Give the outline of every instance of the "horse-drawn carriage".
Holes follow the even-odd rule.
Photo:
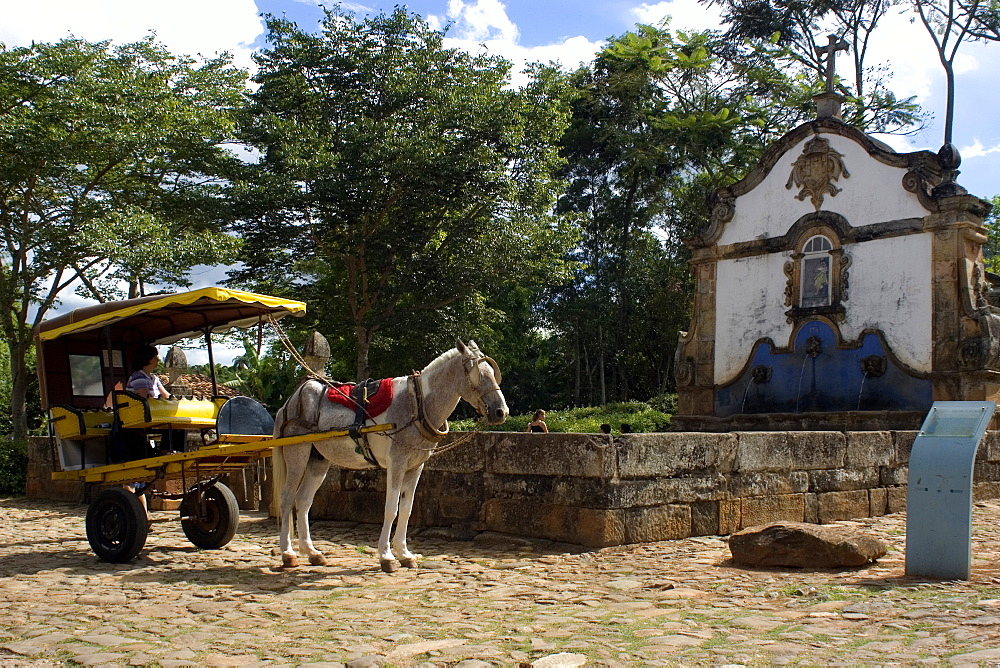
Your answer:
[[[235,328],[247,328],[305,313],[305,303],[215,287],[84,307],[41,323],[35,332],[42,405],[49,413],[58,469],[52,478],[104,485],[180,480],[183,493],[171,494],[144,489],[141,493],[180,499],[180,518],[185,535],[197,546],[208,549],[220,548],[234,538],[240,515],[235,495],[219,479],[271,454],[277,455],[274,494],[281,493],[281,544],[285,566],[296,562],[290,543],[293,505],[298,511],[300,549],[316,564],[322,560],[310,541],[307,515],[313,497],[332,462],[346,468],[384,467],[387,471],[386,521],[379,547],[383,569],[396,560],[389,545],[389,529],[399,513],[393,544],[408,566],[414,557],[405,547],[406,522],[421,469],[447,430],[447,419],[461,398],[470,402],[491,422],[502,422],[507,416],[497,365],[471,342],[444,353],[420,373],[385,380],[385,390],[391,398],[378,416],[368,413],[362,399],[357,410],[333,402],[332,384],[320,375],[302,383],[278,414],[277,424],[262,405],[247,397],[226,398],[218,394],[211,335]],[[204,337],[211,373],[212,395],[153,399],[125,390],[130,371],[126,363],[140,346],[169,344],[200,336]],[[136,494],[121,486],[108,487],[95,496],[88,509],[85,528],[93,551],[105,561],[124,562],[136,556],[145,544],[149,527],[146,510]],[[151,452],[130,461],[113,461],[116,440],[124,429],[145,434],[180,429],[202,435],[198,445],[169,455]]]

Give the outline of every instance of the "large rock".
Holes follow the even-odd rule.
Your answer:
[[[793,522],[777,522],[748,528],[731,535],[729,542],[733,560],[742,564],[754,566],[786,566],[808,568],[832,568],[863,565],[886,555],[887,545],[882,541],[848,528]]]

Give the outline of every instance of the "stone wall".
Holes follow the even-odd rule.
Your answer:
[[[863,432],[771,432],[634,434],[615,437],[589,434],[537,434],[486,431],[431,459],[418,486],[411,527],[447,527],[469,531],[494,531],[598,547],[706,535],[728,534],[746,527],[779,520],[819,523],[905,511],[907,464],[915,431]],[[333,469],[316,496],[311,518],[381,523],[384,503],[385,472]],[[1000,498],[1000,432],[989,432],[979,448],[974,474],[976,499]],[[42,484],[29,486],[29,495],[46,497]],[[265,504],[271,495],[267,481],[262,486]]]
[[[531,536],[598,547],[706,535],[728,534],[746,527],[778,520],[824,523],[844,519],[875,516],[905,510],[907,463],[916,432],[774,432],[634,434],[616,437],[586,434],[483,433],[429,461],[418,487],[411,526],[439,526]],[[384,472],[332,470],[315,498],[312,518],[381,523],[384,499]],[[974,474],[976,498],[1000,498],[1000,432],[989,432],[980,446]]]

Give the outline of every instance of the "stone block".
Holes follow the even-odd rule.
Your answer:
[[[819,512],[818,495],[814,493],[804,493],[804,521],[810,523],[819,524]]]
[[[484,519],[483,514],[483,505],[480,498],[474,498],[454,496],[442,496],[437,498],[439,521],[435,525],[453,526],[458,525],[462,526],[466,525],[471,526],[481,523]],[[424,507],[423,499],[416,499],[415,508]]]
[[[625,534],[625,512],[621,510],[604,510],[540,504],[530,499],[515,500],[487,499],[484,508],[485,525],[488,530],[579,544],[591,547],[605,547],[624,544]]]
[[[486,450],[485,472],[499,474],[517,474],[552,475],[603,478],[617,477],[617,454],[611,441],[602,435],[558,433],[540,434],[497,432],[500,436]]]
[[[973,497],[974,501],[982,501],[1000,498],[1000,482],[993,481],[987,482],[974,482],[973,487]]]
[[[860,432],[856,431],[846,433],[847,446],[845,461],[845,466],[852,468],[873,468],[878,466],[889,465],[895,457],[895,447],[892,433],[884,431]]]
[[[869,495],[867,490],[857,490],[853,491],[837,491],[818,494],[818,501],[819,521],[824,524],[840,520],[868,517],[870,511],[869,502]]]
[[[425,465],[425,471],[443,471],[461,473],[481,473],[485,468],[485,455],[488,439],[483,437],[486,432],[480,433],[465,440],[457,446],[447,449],[449,444],[460,438],[465,439],[468,435],[463,432],[453,432],[443,439],[439,445],[440,452],[433,454]]]
[[[902,512],[906,510],[906,486],[887,487],[887,514]]]
[[[889,506],[888,491],[885,487],[877,487],[868,490],[869,496],[869,500],[870,516],[875,517],[881,516],[887,514]]]
[[[718,501],[704,501],[690,504],[691,530],[691,535],[696,536],[716,535],[720,534],[720,505]]]
[[[908,476],[908,466],[904,465],[897,465],[889,467],[880,467],[879,472],[879,486],[884,487],[889,487],[899,485],[906,485]]]
[[[868,489],[879,485],[880,480],[879,469],[838,469],[814,470],[808,472],[809,482],[809,491],[819,493],[839,491]]]
[[[385,471],[381,469],[352,470],[348,469],[331,468],[324,486],[328,485],[332,488],[341,489],[348,492],[358,491],[363,492],[378,492],[384,494],[386,490],[386,482]]]
[[[983,459],[977,458],[973,467],[973,482],[989,482],[1000,481],[1000,462],[995,462],[987,461]]]
[[[743,498],[741,504],[740,529],[744,528],[779,521],[793,521],[800,522],[804,520],[804,494],[791,494],[787,495]]]
[[[748,471],[733,473],[729,478],[729,490],[732,497],[752,497],[802,493],[808,490],[809,482],[808,473],[800,471],[782,472]]]
[[[652,542],[685,538],[692,535],[692,513],[689,505],[666,505],[664,506],[628,509],[625,513],[625,544]]]
[[[718,535],[727,535],[739,530],[740,526],[741,512],[742,503],[740,499],[722,500],[718,501],[719,515]]]
[[[911,450],[918,432],[914,431],[898,431],[893,432],[894,452],[894,458],[891,464],[895,466],[902,465],[908,465]]]
[[[979,446],[977,453],[977,459],[982,459],[986,461],[1000,461],[1000,431],[987,431],[982,441]]]
[[[623,478],[661,477],[696,472],[715,472],[728,473],[734,464],[737,441],[734,434],[684,432],[670,432],[668,433],[644,434],[617,440],[619,463],[619,475]]]
[[[843,466],[846,454],[846,435],[841,432],[737,432],[739,441],[735,470],[743,472],[748,471],[778,471],[824,469],[839,468]]]

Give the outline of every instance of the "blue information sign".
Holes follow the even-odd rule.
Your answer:
[[[909,463],[907,490],[906,553],[906,575],[939,579],[969,579],[971,566],[971,532],[973,469],[977,450],[996,409],[995,402],[938,402],[933,404],[912,447]]]

